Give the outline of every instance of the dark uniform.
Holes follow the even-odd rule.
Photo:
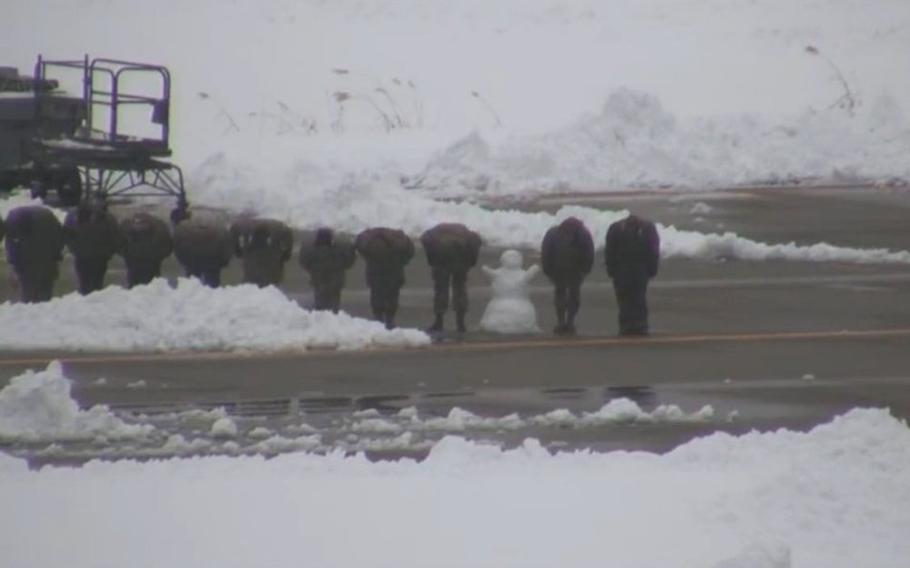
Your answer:
[[[25,302],[40,302],[50,300],[53,294],[53,288],[59,273],[59,263],[64,245],[63,228],[51,210],[41,206],[23,206],[11,210],[6,219],[6,251],[8,263],[13,267],[20,284],[21,300]]]
[[[127,284],[129,288],[143,284],[147,284],[160,275],[162,261],[173,252],[173,241],[168,224],[164,220],[144,212],[138,212],[121,220],[119,234],[118,253],[123,257],[127,270]]]
[[[73,256],[80,294],[88,294],[103,288],[105,275],[111,258],[116,254],[119,235],[119,228],[116,219],[108,211],[106,205],[103,201],[82,202],[77,208],[67,214],[64,223],[64,235],[67,248]]]
[[[590,232],[578,218],[570,217],[547,231],[541,246],[541,258],[542,270],[554,285],[554,302],[557,318],[557,325],[554,329],[554,333],[562,335],[574,335],[576,331],[575,326],[575,319],[580,307],[580,291],[582,283],[592,269],[594,257],[594,243]]]
[[[613,280],[614,289],[619,309],[619,334],[624,335],[647,335],[649,331],[646,292],[649,279],[655,277],[658,271],[660,243],[659,236],[654,223],[633,215],[611,224],[606,237],[605,259],[608,276]]]
[[[243,271],[243,282],[254,284],[260,287],[279,284],[283,279],[285,262],[290,259],[293,248],[293,233],[285,223],[272,219],[243,219],[231,226],[230,232],[234,241],[237,255],[242,259]]]
[[[315,234],[304,237],[299,254],[299,263],[309,274],[314,293],[314,308],[318,310],[330,310],[336,314],[340,309],[341,293],[345,283],[345,273],[354,264],[356,257],[354,245],[349,239],[337,236],[331,228],[319,228]]]
[[[444,324],[444,315],[449,305],[451,288],[451,298],[456,317],[458,332],[466,332],[465,318],[468,307],[467,282],[468,271],[476,265],[482,243],[480,236],[463,225],[455,223],[442,223],[426,231],[421,238],[434,283],[434,309],[435,319],[429,331],[442,331]]]
[[[188,217],[179,221],[174,229],[173,242],[175,256],[183,268],[187,277],[195,277],[209,287],[219,287],[221,282],[221,271],[227,266],[235,251],[235,246],[230,232],[225,224],[215,219],[200,219]]]
[[[398,307],[400,290],[405,283],[404,268],[414,256],[414,247],[410,238],[401,230],[386,228],[372,228],[359,233],[354,245],[366,262],[366,280],[371,292],[371,306],[375,320],[384,322],[387,329],[393,328]]]

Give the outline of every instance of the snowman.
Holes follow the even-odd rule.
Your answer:
[[[486,308],[480,322],[481,329],[499,333],[536,333],[540,331],[536,319],[536,310],[530,299],[529,283],[541,270],[536,264],[526,270],[522,268],[523,258],[519,251],[510,249],[503,252],[500,259],[501,265],[498,269],[482,265],[482,269],[491,279],[493,296]]]

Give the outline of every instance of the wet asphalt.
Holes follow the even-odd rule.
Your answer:
[[[619,422],[581,428],[577,426],[468,429],[420,434],[426,442],[451,433],[513,446],[532,436],[552,450],[589,449],[599,451],[617,449],[666,451],[691,438],[717,431],[736,433],[785,427],[806,430],[854,407],[885,407],[902,419],[910,416],[910,266],[832,263],[671,260],[664,262],[650,289],[652,338],[622,341],[616,338],[616,304],[601,262],[584,285],[577,338],[555,338],[549,332],[555,322],[546,280],[536,282],[532,295],[544,333],[538,336],[498,336],[473,330],[490,295],[483,274],[474,270],[469,281],[472,305],[467,336],[444,333],[435,346],[417,350],[386,350],[360,353],[196,354],[181,355],[0,352],[0,386],[27,368],[39,368],[52,358],[61,359],[74,384],[74,395],[84,407],[102,402],[123,413],[166,413],[177,409],[222,407],[279,429],[295,416],[320,430],[327,449],[370,449],[340,426],[359,411],[393,418],[400,409],[414,406],[424,417],[442,417],[456,406],[483,417],[535,416],[563,408],[578,414],[595,411],[615,398],[630,398],[646,411],[671,403],[690,413],[711,404],[713,417],[696,423]],[[494,205],[553,211],[565,203],[609,209],[630,209],[664,224],[706,232],[730,231],[763,242],[829,243],[843,246],[910,250],[910,191],[898,188],[790,188],[671,194],[636,193],[601,196],[568,196]],[[432,288],[421,252],[407,269],[399,325],[423,327],[431,321]],[[350,272],[342,302],[350,313],[366,317],[369,312],[361,262]],[[306,306],[311,300],[305,273],[293,263],[283,290]],[[376,457],[423,454],[428,444],[383,448],[377,443]],[[68,265],[58,285],[58,294],[73,289]],[[501,250],[485,250],[481,261],[494,266]],[[236,262],[224,275],[227,285],[240,280]],[[9,297],[11,281],[0,273],[0,297]],[[122,282],[122,267],[115,263],[107,281]],[[179,271],[171,259],[165,273],[174,277]],[[527,263],[535,260],[536,251],[525,251]],[[28,456],[28,448],[7,448]]]

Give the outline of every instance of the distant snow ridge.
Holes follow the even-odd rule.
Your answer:
[[[74,293],[40,304],[0,303],[0,344],[9,349],[48,348],[71,350],[152,351],[195,350],[273,350],[319,348],[360,349],[381,346],[416,346],[428,344],[430,339],[421,331],[410,329],[386,330],[381,324],[347,315],[305,310],[274,287],[260,288],[248,285],[210,289],[193,279],[180,279],[174,289],[162,278],[149,284],[128,290],[112,286],[84,297]]]
[[[646,187],[707,188],[754,183],[777,183],[797,180],[868,181],[896,178],[910,179],[910,167],[903,158],[910,150],[910,130],[898,104],[891,97],[881,96],[860,116],[852,117],[839,110],[806,113],[779,124],[757,115],[738,115],[680,120],[665,110],[658,96],[622,87],[609,95],[600,114],[584,116],[563,128],[538,136],[512,137],[492,143],[475,131],[434,156],[419,177],[419,186],[450,196],[482,192],[488,194],[536,194],[569,191],[597,191]]]
[[[54,361],[45,370],[37,372],[30,370],[12,379],[9,384],[0,391],[0,440],[22,441],[27,442],[89,440],[97,438],[120,439],[142,437],[154,430],[154,426],[128,424],[112,414],[108,407],[100,405],[82,411],[70,394],[72,382],[63,375],[61,363]]]

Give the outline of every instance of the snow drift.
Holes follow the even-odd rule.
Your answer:
[[[0,440],[32,442],[38,441],[87,440],[102,438],[107,440],[128,439],[144,436],[154,429],[152,426],[127,424],[117,417],[106,406],[96,406],[84,411],[79,408],[77,403],[71,396],[71,382],[63,375],[61,363],[54,361],[43,372],[28,371],[14,378],[0,392]]]
[[[179,279],[174,289],[164,279],[157,279],[150,284],[128,290],[113,286],[86,296],[73,293],[39,304],[0,303],[0,345],[7,349],[43,349],[126,351],[218,350],[275,350],[321,348],[358,349],[381,346],[416,346],[428,344],[430,339],[421,331],[409,329],[386,330],[381,324],[347,315],[305,310],[275,287],[262,288],[248,285],[210,289],[193,279]]]
[[[550,454],[532,439],[511,451],[450,437],[436,443],[426,460],[371,463],[362,456],[290,454],[267,460],[257,457],[130,462],[92,462],[82,468],[29,471],[21,460],[0,456],[0,499],[6,505],[0,513],[0,540],[7,563],[19,567],[124,565],[141,566],[297,566],[303,563],[321,566],[588,566],[605,562],[628,567],[665,566],[776,568],[795,566],[814,568],[902,568],[910,551],[910,488],[905,479],[910,463],[910,428],[883,410],[854,410],[806,433],[783,431],[735,436],[716,434],[692,441],[665,455],[636,452]]]

